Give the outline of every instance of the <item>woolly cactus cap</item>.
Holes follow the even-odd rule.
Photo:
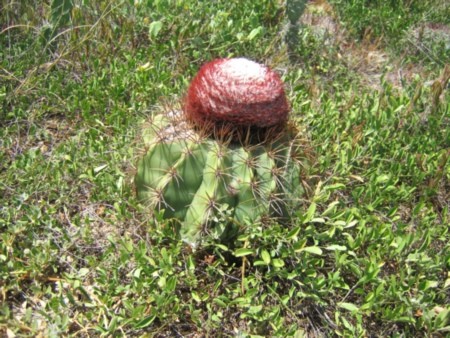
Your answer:
[[[193,121],[197,126],[211,125],[220,127],[225,126],[234,128],[249,127],[263,128],[284,125],[288,118],[289,106],[285,94],[283,84],[278,74],[268,67],[244,58],[217,59],[202,66],[198,73],[191,82],[184,104],[184,111],[189,120]]]

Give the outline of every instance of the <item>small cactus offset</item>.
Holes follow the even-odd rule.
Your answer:
[[[155,115],[144,129],[142,135],[144,153],[139,160],[135,180],[137,195],[141,202],[151,210],[163,211],[164,218],[177,220],[180,226],[180,237],[194,247],[200,243],[203,234],[213,230],[223,241],[229,241],[237,234],[239,228],[257,222],[266,215],[286,217],[290,200],[302,193],[301,183],[302,167],[304,163],[302,143],[292,128],[287,127],[287,103],[280,79],[270,69],[245,59],[222,59],[214,62],[212,66],[238,60],[247,67],[262,68],[250,70],[250,78],[259,72],[258,78],[247,79],[245,75],[246,70],[241,68],[244,75],[236,72],[242,65],[235,68],[211,69],[211,65],[204,66],[192,83],[182,110]],[[274,91],[264,87],[264,80],[269,77],[269,84]],[[253,84],[253,90],[246,89],[247,84]],[[215,73],[219,78],[212,80]]]

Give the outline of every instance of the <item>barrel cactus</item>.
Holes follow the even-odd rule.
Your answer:
[[[245,59],[219,59],[203,66],[191,84],[181,109],[154,115],[143,129],[142,140],[144,151],[138,162],[135,180],[137,195],[140,201],[151,210],[161,211],[165,219],[174,219],[179,225],[181,238],[194,247],[200,243],[202,235],[212,230],[224,240],[232,239],[241,227],[250,225],[261,220],[265,215],[287,217],[289,200],[301,194],[302,167],[305,163],[303,145],[294,128],[287,123],[288,106],[281,81],[276,73],[266,67]]]

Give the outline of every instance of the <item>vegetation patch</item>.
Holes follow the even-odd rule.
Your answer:
[[[448,20],[449,5],[441,1],[403,1],[394,8],[389,1],[240,1],[98,1],[54,0],[8,2],[1,7],[0,53],[0,335],[9,337],[170,336],[293,336],[297,337],[358,336],[446,337],[450,329],[450,132]],[[298,206],[283,220],[264,216],[241,228],[232,245],[218,241],[213,234],[205,234],[203,243],[194,251],[179,240],[172,224],[156,212],[151,219],[135,193],[133,180],[138,149],[137,138],[144,122],[157,112],[179,106],[195,73],[209,60],[242,56],[271,67],[283,79],[293,122],[301,130],[315,161],[301,176],[302,194],[294,197]],[[224,218],[214,221],[225,226]]]

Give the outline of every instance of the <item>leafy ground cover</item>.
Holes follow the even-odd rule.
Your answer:
[[[449,6],[440,1],[402,1],[403,5],[393,8],[390,1],[315,1],[302,8],[302,2],[288,1],[299,12],[287,16],[285,3],[273,0],[253,1],[91,1],[56,0],[49,2],[2,2],[0,43],[0,334],[8,337],[61,336],[240,336],[281,336],[314,337],[343,336],[445,337],[450,330],[450,246],[449,223],[450,180],[449,21]],[[150,220],[135,198],[132,181],[138,129],[149,114],[178,104],[190,80],[202,63],[216,57],[245,56],[272,66],[283,76],[292,106],[292,117],[303,130],[314,152],[315,163],[305,174],[306,193],[287,225],[269,219],[244,229],[234,249],[211,240],[195,253],[178,240],[176,234],[160,220]]]

